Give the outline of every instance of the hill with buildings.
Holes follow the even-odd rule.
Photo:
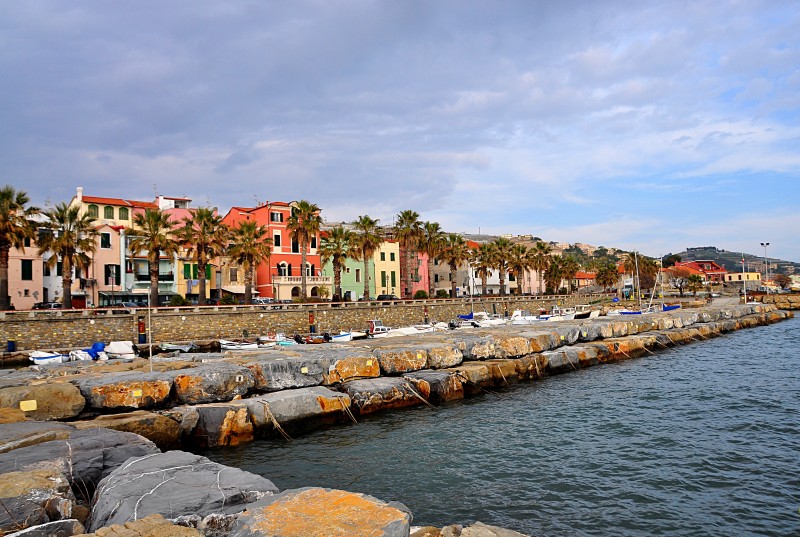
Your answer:
[[[677,253],[683,261],[712,260],[730,272],[742,272],[742,259],[744,258],[745,272],[763,272],[765,263],[764,256],[732,251],[728,251],[712,246],[688,247],[685,251]],[[780,273],[788,275],[800,274],[800,263],[782,260],[767,256],[770,274]]]

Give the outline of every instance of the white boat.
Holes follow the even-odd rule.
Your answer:
[[[586,304],[576,305],[574,319],[593,319],[599,317],[601,310],[595,309],[590,305]]]
[[[570,320],[574,320],[576,312],[574,308],[565,308],[563,309],[557,306],[553,306],[546,320],[550,322]]]
[[[528,310],[514,310],[510,318],[510,323],[513,325],[526,325],[538,323],[548,319],[548,316],[544,315],[534,315]]]
[[[54,352],[46,351],[33,351],[29,353],[29,359],[36,365],[46,365],[62,363],[70,361],[70,356]]]
[[[185,344],[180,344],[160,343],[160,349],[166,352],[171,352],[175,351],[180,352],[187,353],[195,349],[196,347],[195,343]]]
[[[348,342],[352,341],[353,337],[352,332],[341,332],[338,334],[331,334],[331,343],[341,343]]]
[[[505,318],[500,317],[491,315],[487,312],[474,312],[473,317],[473,322],[477,323],[478,327],[483,328],[498,326],[506,326],[507,322]]]
[[[386,337],[391,329],[383,324],[381,320],[374,319],[368,321],[369,324],[367,329],[367,333],[369,337],[377,338],[380,337]]]
[[[240,341],[235,341],[220,339],[219,341],[221,350],[226,351],[255,350],[259,348],[258,343],[254,342]]]
[[[135,359],[137,355],[134,349],[134,344],[130,341],[111,341],[105,348],[105,352],[109,358],[131,360]]]

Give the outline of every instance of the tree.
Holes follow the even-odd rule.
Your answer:
[[[508,266],[510,270],[514,275],[517,282],[517,295],[520,297],[523,293],[524,272],[531,267],[531,259],[529,250],[524,244],[514,244],[509,251]]]
[[[7,185],[0,190],[0,310],[10,309],[9,286],[9,260],[11,248],[19,248],[24,251],[24,245],[25,239],[33,239],[35,235],[35,226],[30,219],[40,211],[35,207],[26,207],[30,200],[24,191],[16,191],[11,185]]]
[[[580,267],[580,263],[572,256],[567,256],[562,258],[561,265],[562,277],[568,281],[568,292],[572,294],[573,288],[573,281]]]
[[[352,231],[344,229],[342,226],[336,226],[327,232],[321,241],[320,250],[322,263],[325,264],[330,261],[332,264],[334,276],[334,295],[341,299],[342,294],[341,285],[341,274],[347,258],[353,256],[356,236]]]
[[[173,258],[179,251],[180,245],[175,235],[175,225],[170,219],[170,215],[159,209],[148,209],[133,216],[133,228],[128,228],[127,232],[130,236],[129,248],[134,256],[147,251],[148,266],[150,281],[150,305],[159,306],[159,294],[158,290],[159,274],[159,260],[161,255]]]
[[[356,237],[354,245],[357,251],[357,258],[362,260],[364,265],[364,300],[370,300],[370,280],[369,261],[372,257],[377,249],[383,241],[382,235],[378,226],[379,220],[363,215],[358,218],[353,224]]]
[[[704,282],[701,276],[697,274],[691,274],[688,279],[687,284],[687,290],[691,291],[695,297],[698,291],[704,287]]]
[[[451,233],[447,235],[441,254],[442,258],[450,267],[451,294],[451,298],[457,298],[457,270],[460,265],[469,260],[470,252],[465,239],[460,234]]]
[[[686,268],[673,266],[668,270],[670,285],[679,290],[680,297],[684,297],[684,288],[686,288],[692,274],[690,270]]]
[[[265,226],[259,225],[254,221],[247,220],[239,222],[238,226],[233,228],[231,234],[231,243],[226,252],[232,262],[242,267],[244,275],[245,293],[244,300],[245,304],[252,304],[252,291],[255,269],[261,264],[269,261],[271,254],[272,240],[268,235],[270,230]]]
[[[606,264],[598,269],[595,280],[597,284],[602,286],[606,290],[615,286],[619,278],[617,267],[615,263],[611,262],[607,262]]]
[[[95,227],[95,219],[87,214],[81,215],[79,205],[71,206],[65,203],[61,203],[43,214],[49,219],[45,226],[47,231],[41,234],[38,244],[39,248],[39,256],[49,251],[54,254],[47,261],[48,266],[55,267],[60,260],[62,268],[62,279],[63,309],[72,309],[72,296],[71,292],[73,267],[85,270],[91,265],[91,260],[87,254],[95,251],[97,246],[96,240],[98,233]]]
[[[422,226],[422,232],[421,239],[419,243],[419,249],[427,255],[429,282],[428,296],[433,296],[435,293],[435,284],[433,276],[433,271],[434,261],[439,255],[443,248],[445,240],[445,235],[440,226],[437,222],[425,222]]]
[[[559,290],[561,282],[563,279],[563,260],[560,256],[552,255],[550,262],[544,276],[548,292],[552,294],[557,294]]]
[[[305,200],[301,200],[292,206],[292,213],[287,224],[287,228],[290,232],[292,239],[298,241],[301,251],[301,300],[307,300],[307,255],[310,243],[312,238],[317,236],[320,230],[322,222],[320,215],[320,208],[316,205]]]
[[[777,285],[782,289],[787,288],[792,282],[791,278],[784,274],[775,274],[773,277],[773,282]]]
[[[551,261],[551,254],[552,250],[549,245],[541,241],[537,241],[531,249],[530,258],[531,256],[531,268],[537,271],[539,276],[539,292],[542,293],[544,280],[544,275]]]
[[[659,271],[659,264],[657,260],[653,258],[645,256],[639,256],[639,281],[641,289],[651,290],[655,288],[656,281],[657,281],[656,277]]]
[[[199,208],[188,217],[183,218],[183,227],[177,231],[177,237],[182,246],[186,248],[193,261],[197,264],[198,286],[198,305],[206,305],[206,268],[210,260],[216,258],[224,252],[230,230],[222,221],[221,217],[212,208]]]
[[[682,259],[680,255],[676,254],[670,254],[664,257],[662,262],[664,268],[672,267],[677,263],[681,262]]]
[[[495,251],[491,243],[485,243],[472,250],[471,259],[472,266],[476,272],[477,276],[481,278],[481,292],[482,296],[487,296],[487,280],[492,274],[491,269],[496,265],[495,256]]]
[[[493,268],[499,269],[500,296],[505,296],[505,280],[508,269],[508,262],[510,255],[512,244],[509,240],[503,237],[499,237],[492,242],[495,256],[494,257],[495,264]]]
[[[410,210],[405,210],[397,215],[397,219],[393,230],[395,238],[398,240],[401,250],[403,258],[400,277],[404,283],[403,298],[409,298],[411,295],[412,283],[412,261],[415,256],[419,242],[423,236],[422,226],[417,212]]]

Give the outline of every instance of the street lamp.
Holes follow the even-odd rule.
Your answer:
[[[767,282],[769,279],[769,267],[767,263],[767,248],[770,243],[768,242],[761,242],[760,244],[764,249],[764,257],[765,275],[765,279],[764,284],[767,294],[769,294],[769,287],[767,286]]]

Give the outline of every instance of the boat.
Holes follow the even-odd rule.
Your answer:
[[[474,312],[473,316],[473,320],[478,326],[482,328],[498,326],[503,326],[507,325],[506,319],[502,317],[492,315],[487,312]]]
[[[221,350],[224,351],[232,351],[251,350],[255,350],[259,348],[257,342],[245,341],[236,341],[220,339],[219,341]]]
[[[186,353],[190,352],[195,349],[196,349],[196,345],[194,343],[186,344],[179,344],[161,343],[159,346],[163,352],[181,352]]]
[[[105,352],[109,358],[129,360],[134,360],[137,356],[136,350],[132,341],[111,341],[105,348]]]
[[[510,323],[513,325],[524,325],[535,324],[547,319],[548,316],[544,315],[534,315],[528,310],[521,309],[523,310],[514,310],[510,318]]]
[[[600,316],[600,310],[596,309],[593,309],[591,305],[586,304],[576,305],[574,319],[578,320],[587,319],[591,319],[596,318]]]
[[[574,308],[565,308],[563,309],[556,305],[552,307],[546,320],[550,322],[568,320],[574,320],[576,312]]]
[[[349,342],[353,340],[353,332],[341,332],[338,334],[330,334],[330,341],[333,343],[342,343]]]
[[[681,304],[675,304],[671,305],[663,304],[662,307],[662,311],[666,312],[667,311],[671,311],[676,310],[681,308]]]
[[[391,329],[383,324],[381,320],[374,319],[368,321],[368,326],[367,331],[368,337],[378,338],[379,337],[384,337],[388,334]]]
[[[46,365],[57,364],[71,361],[70,356],[55,352],[45,351],[33,351],[29,353],[29,359],[36,365]]]

